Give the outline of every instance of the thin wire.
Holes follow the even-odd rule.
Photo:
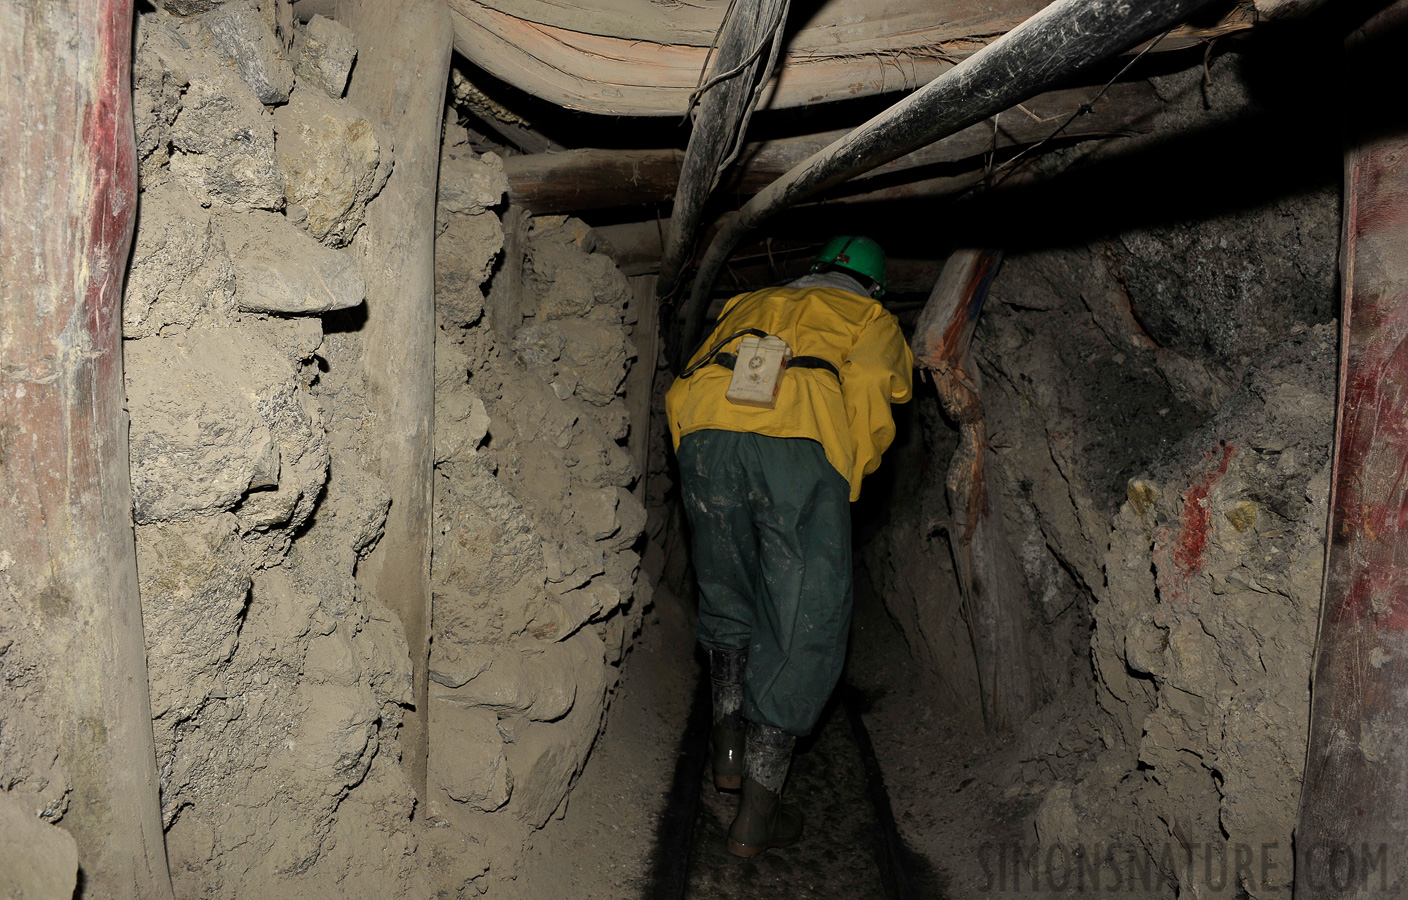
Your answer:
[[[732,147],[729,153],[717,167],[711,191],[716,187],[723,174],[741,153],[749,124],[780,56],[783,36],[782,24],[786,21],[790,6],[790,0],[783,0],[775,20],[769,29],[772,46],[767,64],[759,73],[751,96],[741,118]],[[769,35],[764,35],[765,41]]]
[[[738,0],[730,0],[718,30],[716,32],[707,53],[696,83],[696,87],[689,97],[687,108],[681,123],[682,124],[690,118],[694,107],[698,100],[708,88],[703,86],[708,67],[726,26],[736,7]]]
[[[733,78],[753,64],[773,39],[780,25],[785,19],[788,3],[783,3],[779,9],[779,13],[761,36],[758,43],[745,59],[729,70],[714,76],[692,93],[690,103],[691,109],[702,95],[723,81]],[[701,81],[706,70],[701,68]],[[715,40],[716,45],[720,35],[716,33]],[[721,25],[720,34],[725,26]],[[706,67],[708,61],[706,56]]]
[[[1094,104],[1103,98],[1110,87],[1124,75],[1141,59],[1161,43],[1176,26],[1171,26],[1143,49],[1112,78],[1103,86],[1094,98],[1078,107],[1066,120],[1049,135],[1036,144],[1028,146],[1015,156],[992,171],[994,175],[1007,171],[997,181],[989,183],[988,187],[996,187],[1012,174],[1012,167],[1024,157],[1034,152],[1042,146],[1060,135],[1079,117],[1092,111]]]

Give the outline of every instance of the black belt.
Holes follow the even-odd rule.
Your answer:
[[[785,368],[795,368],[818,369],[829,371],[839,379],[839,370],[836,365],[825,359],[814,356],[794,356],[788,362]],[[733,353],[720,352],[714,355],[712,362],[731,370],[735,368],[737,361],[737,355]]]

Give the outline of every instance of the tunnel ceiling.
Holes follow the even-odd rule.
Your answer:
[[[535,215],[587,215],[608,253],[630,275],[657,272],[688,127],[679,127],[729,4],[665,4],[648,0],[598,0],[586,6],[550,0],[449,0],[459,63],[452,79],[452,97],[479,121],[468,126],[502,146],[511,202]],[[701,236],[706,242],[719,214],[731,209],[892,100],[934,79],[1046,6],[1045,0],[884,0],[816,0],[790,8],[787,44],[748,135],[756,136],[717,186]],[[828,211],[801,211],[801,232],[817,231],[789,252],[803,259],[839,218],[873,217],[876,206],[962,196],[988,184],[991,166],[1041,143],[1045,151],[1076,143],[1113,145],[1127,135],[1150,132],[1163,105],[1145,82],[1119,84],[1099,95],[1110,69],[1081,87],[1051,92],[827,193]],[[1248,32],[1280,5],[1276,0],[1228,0],[1156,41],[1152,49],[1162,52],[1206,45],[1211,39]],[[933,276],[932,248],[913,266],[899,265],[902,283],[925,291]],[[790,251],[775,245],[745,248],[741,256],[764,261],[759,273],[776,277],[776,260]],[[299,0],[299,15],[306,16],[327,0]],[[1031,173],[1001,180],[1015,187]],[[751,283],[746,264],[733,272]]]
[[[491,5],[469,0],[450,0],[457,50],[484,70],[535,96],[570,109],[599,114],[642,116],[675,116],[684,113],[728,4],[719,1],[701,5],[635,0],[598,0],[588,6],[541,0],[496,0]],[[780,71],[762,100],[762,108],[779,109],[913,89],[932,79],[1047,5],[1041,0],[884,0],[825,0],[793,9],[789,18],[790,37]],[[1213,20],[1184,27],[1161,43],[1161,49],[1176,49],[1215,36],[1250,28],[1266,0],[1228,3]]]

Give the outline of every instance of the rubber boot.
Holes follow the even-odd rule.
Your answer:
[[[713,706],[713,725],[711,734],[713,771],[716,789],[723,791],[738,791],[741,785],[744,769],[745,721],[742,714],[743,692],[743,674],[747,656],[747,650],[729,650],[709,649]]]
[[[771,848],[791,846],[800,838],[803,826],[801,814],[797,808],[780,800],[796,739],[793,735],[777,728],[749,721],[747,725],[745,768],[739,811],[729,830],[727,846],[730,854],[745,858],[756,856]]]

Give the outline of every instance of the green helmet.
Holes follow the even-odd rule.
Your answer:
[[[883,294],[887,286],[886,271],[886,259],[883,249],[873,240],[863,236],[841,235],[832,238],[813,261],[809,270],[814,272],[826,266],[833,266],[848,270],[872,281],[879,287],[876,296]]]

